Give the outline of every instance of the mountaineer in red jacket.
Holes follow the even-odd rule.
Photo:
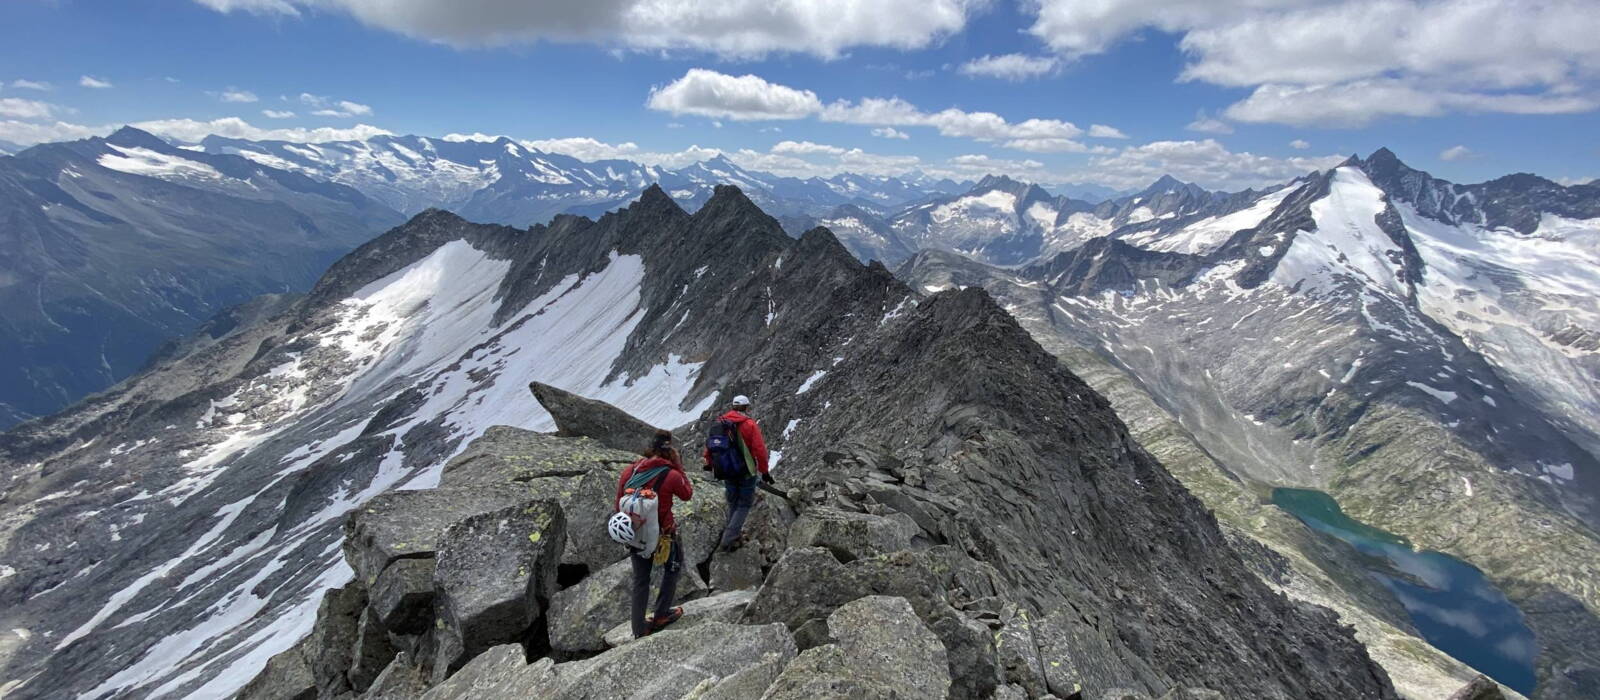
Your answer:
[[[693,487],[684,471],[670,432],[662,430],[657,432],[643,458],[624,469],[620,475],[613,509],[619,508],[627,483],[636,472],[642,474],[658,467],[666,470],[646,487],[657,493],[660,540],[655,556],[628,556],[632,563],[631,622],[635,638],[642,637],[666,627],[683,615],[682,607],[673,607],[676,586],[683,567],[682,546],[677,542],[673,508],[674,499],[692,501]],[[651,571],[656,560],[661,560],[664,567],[654,615],[647,623],[644,616],[649,599]],[[661,549],[668,550],[663,557]]]
[[[724,481],[725,495],[729,508],[729,515],[719,546],[724,553],[734,551],[741,543],[742,528],[754,503],[758,478],[769,484],[775,482],[769,471],[769,455],[759,425],[747,415],[751,402],[745,395],[735,397],[728,412],[722,415],[712,427],[707,448],[703,454],[707,469],[717,473]],[[715,468],[715,461],[721,455],[714,455],[711,446],[723,432],[733,433],[727,435],[729,459],[743,467],[733,475],[725,475]],[[725,426],[731,426],[734,430],[726,431]]]

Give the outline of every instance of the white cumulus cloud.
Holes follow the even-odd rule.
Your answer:
[[[207,121],[181,118],[134,122],[131,126],[179,141],[198,142],[211,135],[251,140],[277,140],[316,143],[335,141],[362,140],[381,135],[393,135],[390,131],[362,123],[348,128],[263,128],[255,126],[235,116]]]
[[[1289,145],[1296,150],[1304,150],[1308,149],[1312,146],[1308,141],[1301,139],[1297,139],[1292,141],[1291,141]]]
[[[684,76],[666,85],[652,88],[646,103],[649,108],[677,115],[686,114],[743,121],[749,120],[800,119],[822,111],[822,105],[815,93],[770,82],[753,74],[734,76],[707,69],[695,68],[687,71]]]
[[[367,105],[347,100],[340,100],[308,93],[302,93],[297,97],[300,102],[312,108],[311,114],[315,116],[342,118],[371,115],[373,111],[371,107]]]
[[[1600,107],[1600,41],[1600,14],[1589,0],[1143,0],[1035,0],[1030,32],[1063,55],[1079,56],[1103,51],[1148,29],[1175,34],[1188,61],[1179,79],[1255,89],[1251,96],[1225,110],[1223,116],[1235,121],[1331,127],[1357,127],[1383,117],[1431,117],[1460,112],[1496,112],[1526,114],[1587,112]]]
[[[85,87],[97,89],[104,89],[113,87],[113,84],[107,80],[87,75],[82,75],[79,80],[79,85]]]
[[[1476,155],[1472,150],[1463,145],[1456,145],[1443,150],[1439,155],[1440,159],[1446,161],[1456,161],[1468,159]]]
[[[998,55],[986,55],[963,64],[958,69],[959,73],[970,76],[995,78],[1013,81],[1021,81],[1041,77],[1052,73],[1060,66],[1061,60],[1055,56],[1033,56],[1017,53]]]
[[[1223,135],[1234,133],[1234,128],[1224,121],[1215,118],[1202,111],[1197,115],[1195,120],[1186,125],[1185,130]]]
[[[281,110],[263,109],[262,114],[267,117],[274,119],[285,119],[292,118],[297,115],[294,111],[286,110]]]
[[[802,155],[815,154],[842,155],[847,149],[836,146],[816,143],[809,141],[801,141],[785,140],[776,144],[769,150],[773,153]]]
[[[891,139],[907,140],[910,138],[908,134],[892,127],[880,127],[871,130],[871,134],[877,137]]]
[[[51,83],[40,81],[35,81],[24,79],[17,79],[10,83],[11,87],[18,89],[27,89],[43,91],[48,91],[53,89]]]
[[[1101,124],[1093,124],[1089,130],[1088,135],[1094,138],[1117,139],[1125,139],[1129,138],[1125,133],[1114,127]]]
[[[6,117],[20,119],[48,119],[56,112],[57,108],[49,103],[33,100],[18,98],[0,98],[0,117]]]
[[[833,59],[852,47],[923,48],[963,29],[970,14],[988,4],[983,0],[722,0],[713,3],[690,0],[586,0],[582,2],[475,0],[195,0],[213,9],[295,17],[304,9],[343,11],[364,24],[416,38],[459,47],[482,47],[542,41],[583,42],[635,50],[678,50],[713,53],[731,57],[756,57],[772,53],[805,53]]]
[[[254,93],[244,90],[230,87],[220,93],[218,97],[221,101],[231,103],[252,103],[257,102],[259,98]]]

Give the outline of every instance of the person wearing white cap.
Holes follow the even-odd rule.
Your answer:
[[[728,411],[711,423],[704,455],[707,469],[724,482],[725,495],[729,508],[729,514],[719,546],[722,551],[731,552],[739,546],[744,523],[754,502],[758,478],[770,485],[775,482],[769,471],[769,455],[759,426],[748,414],[751,403],[747,396],[739,395],[732,400]]]

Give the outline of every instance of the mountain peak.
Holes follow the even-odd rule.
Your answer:
[[[629,208],[656,209],[673,209],[681,211],[681,207],[661,187],[658,183],[651,183],[641,194],[636,202]]]
[[[977,190],[1006,189],[1011,189],[1021,187],[1021,183],[1005,175],[990,174],[981,179],[972,189]]]
[[[106,142],[120,146],[154,148],[166,148],[170,146],[167,142],[148,132],[131,126],[123,126],[105,138]]]

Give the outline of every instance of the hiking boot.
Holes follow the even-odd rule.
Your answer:
[[[654,616],[650,621],[650,631],[646,634],[657,632],[661,630],[681,618],[684,612],[682,607],[675,607],[665,616]]]

